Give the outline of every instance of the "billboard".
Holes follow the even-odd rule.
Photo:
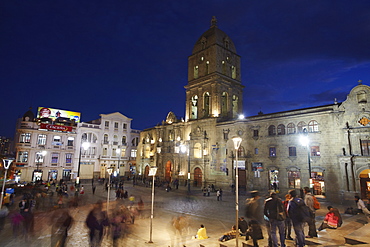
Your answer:
[[[54,120],[55,120],[60,117],[63,118],[72,119],[70,120],[74,119],[76,123],[81,121],[80,120],[81,113],[77,112],[70,111],[57,109],[51,108],[42,107],[38,107],[38,111],[37,116],[39,118],[50,118]]]

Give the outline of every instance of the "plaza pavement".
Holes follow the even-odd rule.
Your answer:
[[[125,184],[125,189],[136,197],[136,204],[140,197],[144,200],[145,209],[142,216],[137,218],[134,224],[129,224],[125,236],[118,240],[116,246],[128,246],[139,247],[143,246],[164,247],[181,247],[185,246],[204,247],[235,247],[235,239],[220,243],[218,239],[224,232],[228,231],[235,222],[235,196],[229,191],[224,191],[223,201],[217,201],[214,193],[209,197],[204,197],[199,188],[192,188],[191,195],[187,194],[185,186],[167,193],[163,188],[155,188],[154,216],[152,224],[152,243],[149,243],[150,237],[150,222],[151,188],[140,186],[133,187],[132,184]],[[335,230],[326,229],[318,233],[319,238],[307,239],[307,246],[347,246],[346,241],[353,243],[370,243],[370,239],[367,235],[369,228],[363,215],[346,215],[342,214],[344,222],[343,226]],[[5,228],[0,234],[0,246],[7,247],[17,246],[38,247],[51,246],[51,226],[56,219],[56,211],[50,212],[35,212],[35,228],[34,235],[28,238],[20,237],[14,238],[9,220],[6,221]],[[93,206],[90,204],[100,200],[106,202],[107,192],[98,184],[95,195],[92,195],[91,184],[84,185],[86,193],[80,199],[80,206],[69,210],[70,215],[74,218],[73,225],[69,231],[66,246],[89,247],[88,230],[85,224],[86,216]],[[170,222],[176,216],[186,216],[189,220],[189,228],[182,235],[174,232]],[[316,227],[320,225],[327,211],[326,207],[330,204],[321,198],[321,209],[316,212]],[[123,204],[128,206],[128,200],[115,200],[115,193],[113,188],[110,195],[110,212]],[[200,240],[192,239],[200,225],[204,224],[210,237],[206,240]],[[110,236],[105,236],[101,244],[102,247],[113,246],[113,242]],[[252,240],[245,241],[241,236],[239,240],[239,246],[252,246]],[[239,215],[243,216],[243,202],[246,196],[241,193]],[[264,239],[259,241],[260,246],[267,246],[267,234],[264,229]],[[343,213],[347,205],[333,205]],[[293,241],[286,241],[287,246],[294,246]],[[370,246],[370,244],[365,244],[361,246]]]

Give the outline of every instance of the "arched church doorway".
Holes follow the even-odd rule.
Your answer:
[[[194,186],[199,187],[203,186],[202,185],[202,171],[201,169],[197,167],[197,168],[194,169]]]
[[[167,161],[165,168],[165,181],[167,182],[171,182],[171,165],[172,167],[171,161]]]
[[[361,198],[363,198],[370,199],[370,169],[364,169],[360,174],[360,180]]]

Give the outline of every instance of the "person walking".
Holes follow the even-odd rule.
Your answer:
[[[285,197],[285,201],[283,201],[285,212],[286,210],[287,216],[285,220],[285,239],[288,240],[293,240],[293,238],[291,236],[292,223],[291,219],[288,214],[287,211],[288,206],[289,202],[291,199],[292,198],[290,194],[286,194]]]
[[[290,194],[292,198],[289,202],[288,207],[288,214],[292,221],[293,227],[296,237],[295,241],[297,247],[301,247],[305,246],[305,240],[304,229],[305,217],[308,217],[309,212],[307,211],[309,210],[305,204],[302,198],[297,197],[297,192],[293,189],[289,191],[289,195]]]
[[[250,235],[252,238],[254,247],[258,247],[258,240],[263,238],[261,227],[261,225],[264,221],[263,212],[263,202],[260,198],[259,193],[258,191],[252,191],[251,194],[251,198],[246,199],[246,211],[245,215],[248,220],[249,229],[248,229],[246,237],[246,240],[248,240]]]
[[[305,204],[307,205],[310,211],[310,213],[309,217],[306,217],[305,220],[307,223],[309,227],[308,235],[306,235],[306,238],[312,238],[317,237],[317,233],[315,223],[315,213],[316,209],[314,207],[314,199],[312,194],[311,193],[309,188],[308,187],[304,187],[304,195],[305,193],[304,200]]]
[[[269,198],[265,200],[264,210],[264,214],[269,220],[270,227],[270,232],[272,247],[277,247],[279,246],[278,241],[276,234],[276,230],[278,227],[280,239],[280,245],[281,247],[285,247],[285,226],[284,222],[286,218],[286,214],[283,203],[282,203],[281,199],[277,196],[276,192],[272,192]]]

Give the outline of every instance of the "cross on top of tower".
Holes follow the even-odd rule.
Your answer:
[[[213,27],[217,27],[217,20],[215,16],[213,16],[211,20],[211,29]]]

